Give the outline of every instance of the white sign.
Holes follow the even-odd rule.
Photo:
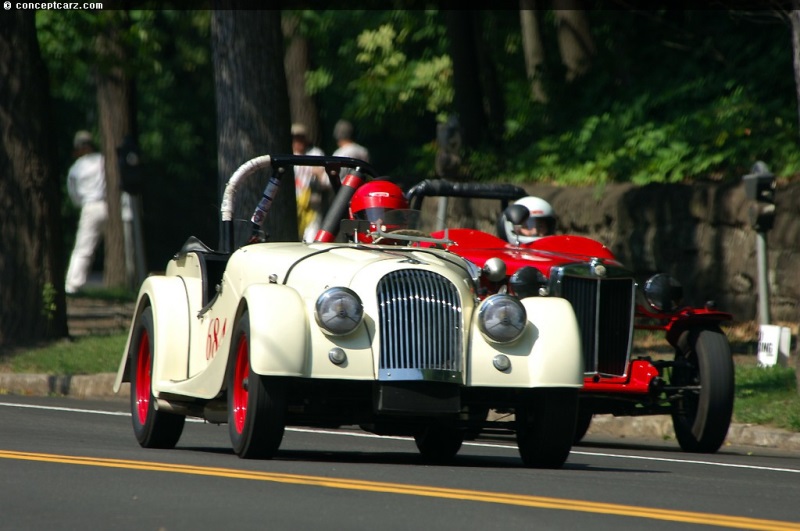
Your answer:
[[[792,338],[791,329],[787,327],[782,327],[779,346],[779,358],[778,363],[784,367],[788,367],[791,350],[791,346]]]
[[[764,367],[769,367],[774,366],[780,362],[780,366],[787,366],[788,362],[791,340],[791,329],[775,325],[760,325],[759,331],[758,352],[758,365]]]

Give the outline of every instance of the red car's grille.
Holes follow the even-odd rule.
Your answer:
[[[559,282],[559,295],[570,301],[576,314],[581,334],[585,372],[607,376],[622,376],[626,374],[631,347],[635,284],[633,278],[601,278],[581,276],[571,276],[567,270]]]
[[[462,312],[459,294],[455,286],[442,275],[423,270],[408,269],[392,272],[381,279],[377,289],[379,311],[380,355],[380,380],[433,380],[453,382],[459,381],[462,369],[461,353],[462,349]]]

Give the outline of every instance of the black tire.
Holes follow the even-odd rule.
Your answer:
[[[670,384],[674,386],[699,386],[699,391],[685,390],[682,399],[675,404],[676,408],[672,415],[673,425],[676,437],[683,451],[698,453],[714,453],[720,448],[726,438],[732,417],[734,400],[734,365],[728,341],[723,332],[718,329],[692,329],[684,332],[679,340],[676,362],[681,361],[673,369]]]
[[[420,453],[425,461],[433,463],[444,463],[452,460],[461,448],[464,438],[464,431],[453,427],[435,425],[431,425],[423,428],[415,434],[415,442]]]
[[[530,468],[545,468],[552,469],[561,468],[568,457],[574,441],[578,407],[578,389],[546,388],[534,390],[520,402],[516,412],[516,435],[519,452],[525,465]]]
[[[158,411],[155,407],[155,398],[152,393],[152,378],[154,330],[152,308],[148,306],[142,311],[135,326],[128,354],[130,359],[130,397],[133,429],[136,439],[143,448],[173,448],[180,438],[185,422],[185,416]]]
[[[277,452],[285,432],[286,389],[284,380],[260,375],[253,372],[250,365],[250,330],[249,315],[246,311],[239,320],[232,338],[230,361],[227,379],[228,412],[229,434],[234,452],[242,459],[271,459]]]
[[[585,436],[591,424],[593,417],[591,411],[579,407],[576,423],[575,433],[573,443],[576,444],[580,443]]]

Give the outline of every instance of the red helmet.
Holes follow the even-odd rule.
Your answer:
[[[351,200],[350,207],[350,219],[365,220],[373,222],[379,219],[383,219],[386,211],[396,209],[408,209],[409,205],[400,187],[390,181],[376,180],[365,183],[356,190]]]
[[[409,204],[400,187],[390,181],[382,180],[374,180],[364,184],[356,190],[351,200],[349,216],[351,220],[369,221],[373,232],[375,228],[375,221],[384,220],[388,211],[399,209],[409,209]]]

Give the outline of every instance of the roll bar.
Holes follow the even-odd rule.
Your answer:
[[[258,233],[266,218],[280,186],[281,180],[287,169],[294,166],[304,166],[323,167],[328,175],[333,189],[337,196],[342,188],[341,170],[352,168],[366,175],[377,177],[374,168],[364,161],[347,157],[298,155],[262,155],[245,162],[232,174],[225,186],[220,209],[222,226],[221,227],[219,251],[223,253],[230,253],[233,249],[233,218],[238,190],[243,181],[261,169],[272,168],[272,174],[256,207],[251,218],[251,227],[254,234]]]
[[[428,179],[416,184],[406,193],[411,209],[419,210],[423,199],[427,196],[440,197],[462,197],[488,199],[498,199],[505,202],[522,198],[528,195],[527,191],[523,188],[512,184],[491,183],[455,182],[442,179]]]

